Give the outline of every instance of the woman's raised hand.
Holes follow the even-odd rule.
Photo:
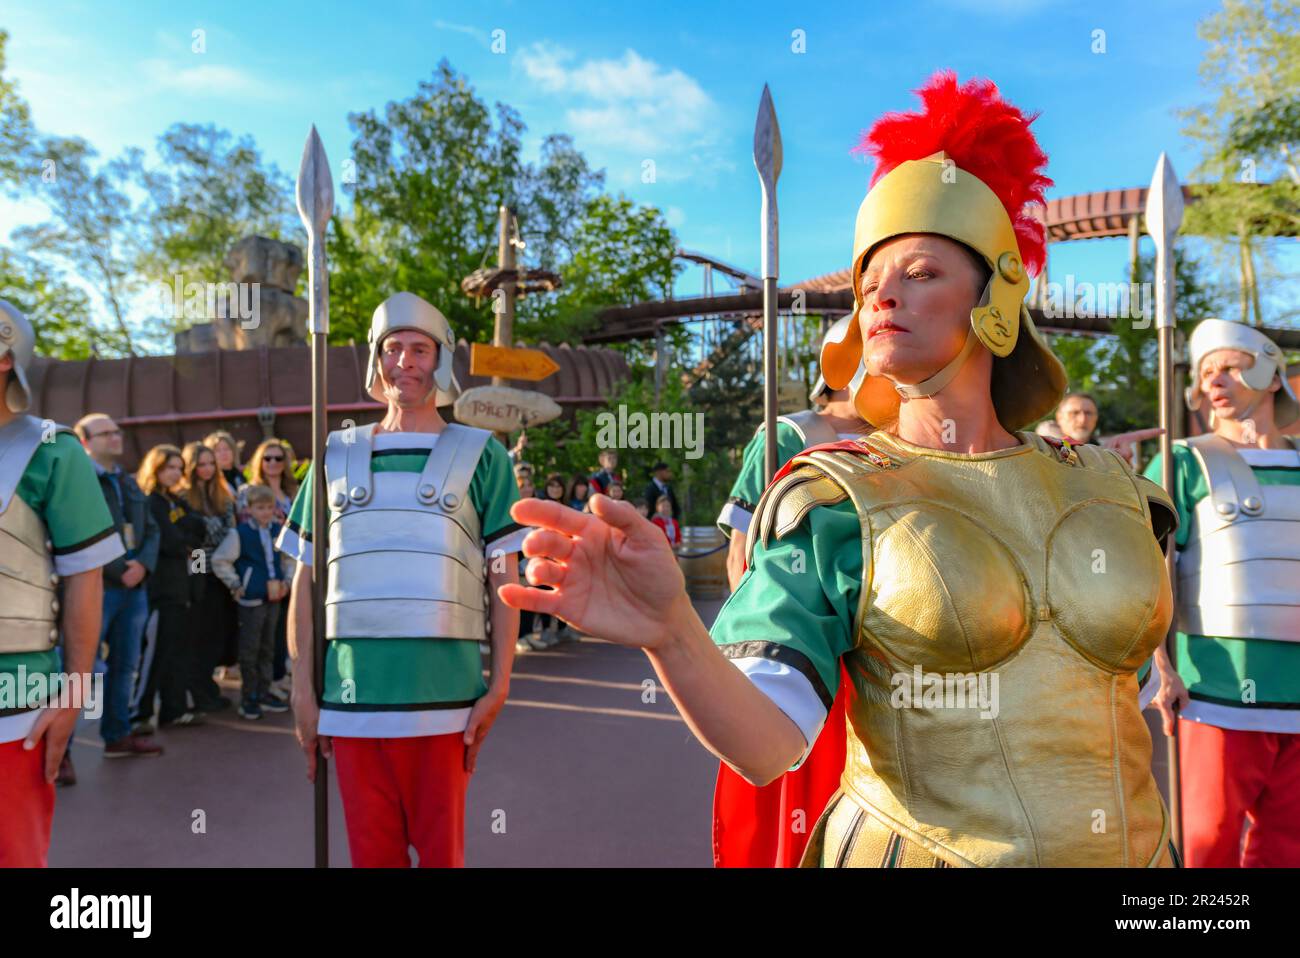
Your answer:
[[[678,622],[693,614],[676,558],[662,531],[637,513],[631,503],[597,495],[590,500],[591,513],[583,513],[556,502],[528,498],[515,503],[510,513],[517,522],[534,528],[524,540],[523,553],[529,560],[525,574],[530,587],[509,583],[498,590],[502,601],[515,608],[558,616],[581,631],[623,645],[653,649],[670,636]]]

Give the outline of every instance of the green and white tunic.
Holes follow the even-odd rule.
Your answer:
[[[760,426],[743,451],[741,468],[716,522],[728,539],[735,530],[747,535],[755,510],[765,488],[765,426]],[[778,418],[776,423],[778,468],[809,446],[841,440],[851,440],[862,438],[860,433],[837,433],[817,411],[810,410]]]
[[[99,568],[126,553],[122,541],[116,531],[91,461],[74,435],[62,431],[54,434],[51,441],[38,443],[13,493],[45,524],[56,576],[65,577]],[[16,690],[19,676],[41,674],[53,676],[61,670],[57,647],[43,651],[0,654],[0,686]],[[28,710],[0,716],[0,743],[19,741],[28,735],[40,710]],[[0,608],[0,628],[4,628],[4,610]],[[0,707],[18,707],[0,701]]]
[[[344,737],[410,737],[446,734],[465,730],[473,702],[487,692],[478,643],[453,636],[415,634],[385,637],[336,635],[327,644],[319,733]],[[467,495],[480,527],[485,559],[497,552],[518,552],[527,529],[515,524],[508,511],[519,496],[507,452],[495,438],[487,440],[470,481]],[[421,474],[441,434],[401,432],[374,435],[368,469],[375,476],[387,472]],[[312,475],[310,471],[300,488],[277,546],[282,552],[310,566],[312,559]],[[363,597],[369,588],[382,595],[382,581],[346,583],[349,595]],[[394,541],[391,554],[399,555],[402,543]]]
[[[1180,631],[1176,635],[1176,667],[1189,693],[1190,703],[1180,716],[1226,729],[1300,733],[1300,642],[1294,636],[1287,640],[1190,634]],[[1198,504],[1210,494],[1209,484],[1191,449],[1179,444],[1174,446],[1174,488],[1172,496],[1181,519],[1175,540],[1180,550],[1187,547],[1196,533],[1194,519]],[[1237,450],[1260,486],[1300,486],[1300,453],[1293,449],[1270,450],[1246,448]],[[1160,481],[1161,467],[1158,455],[1144,474],[1155,481]]]

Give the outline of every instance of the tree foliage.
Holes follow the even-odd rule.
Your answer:
[[[1225,0],[1222,10],[1200,23],[1199,34],[1207,46],[1200,70],[1203,82],[1216,93],[1214,101],[1185,112],[1185,133],[1201,146],[1202,161],[1196,170],[1198,202],[1189,207],[1183,232],[1213,237],[1225,279],[1235,273],[1241,320],[1264,324],[1261,290],[1270,274],[1278,273],[1268,255],[1272,236],[1300,233],[1300,174],[1296,154],[1300,141],[1300,3],[1296,0]]]

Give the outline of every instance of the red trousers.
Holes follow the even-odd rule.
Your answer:
[[[23,740],[0,744],[0,867],[46,867],[55,802],[55,787],[44,780],[44,763],[46,743],[44,739],[31,751],[23,750]]]
[[[419,867],[464,867],[464,805],[469,776],[464,767],[466,749],[461,732],[440,735],[404,738],[332,738],[336,771],[343,803],[351,858],[354,867],[410,868],[409,845],[416,848]]]
[[[1300,867],[1300,734],[1231,730],[1193,721],[1179,721],[1184,859],[1188,867]],[[1244,851],[1241,846],[1243,823],[1250,820]]]

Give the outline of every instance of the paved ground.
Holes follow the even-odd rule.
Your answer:
[[[644,683],[655,678],[643,653],[591,640],[517,658],[511,697],[481,754],[467,799],[467,864],[478,866],[709,866],[711,797],[717,764],[694,740],[661,688],[647,703]],[[96,723],[83,722],[72,747],[80,784],[59,790],[50,863],[56,866],[309,866],[313,861],[312,794],[287,713],[247,723],[230,712],[211,718],[205,727],[160,732],[167,754],[155,759],[102,760]],[[331,786],[332,864],[348,865],[346,840],[336,787]],[[1164,791],[1164,741],[1151,713],[1156,777]],[[700,608],[711,622],[717,604]]]
[[[717,763],[693,738],[661,687],[648,702],[644,683],[655,678],[643,653],[591,640],[517,658],[511,696],[484,747],[467,797],[466,864],[481,866],[710,866],[711,798]],[[288,714],[268,715],[258,722],[241,721],[232,710],[210,718],[206,726],[160,732],[166,752],[162,757],[103,761],[96,722],[82,722],[72,748],[80,783],[58,791],[50,864],[56,866],[259,866],[310,865],[313,861],[312,795]],[[332,865],[348,865],[341,806],[331,785]],[[710,621],[717,606],[700,609]]]

